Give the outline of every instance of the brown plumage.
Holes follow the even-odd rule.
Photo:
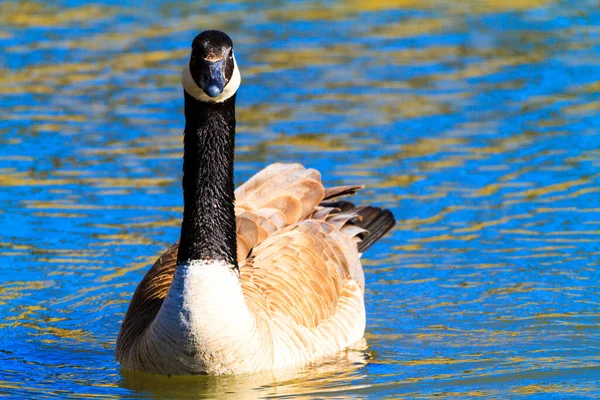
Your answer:
[[[249,309],[261,320],[265,330],[260,335],[281,335],[289,349],[292,364],[299,364],[339,350],[362,338],[364,327],[364,278],[358,251],[362,243],[374,243],[370,238],[378,238],[394,226],[394,219],[389,211],[371,207],[355,207],[349,202],[331,202],[338,196],[354,194],[361,187],[349,186],[324,189],[318,172],[295,164],[271,164],[236,190],[236,210],[238,254],[241,286]],[[169,289],[176,266],[178,243],[175,243],[157,260],[138,286],[124,320],[117,344],[117,357],[128,367],[155,372],[152,367],[136,365],[136,353],[142,345]],[[269,355],[276,349],[269,345],[261,351]],[[373,229],[369,232],[364,229],[365,225]],[[230,367],[231,372],[236,372],[236,367]],[[264,363],[273,366],[273,360]]]

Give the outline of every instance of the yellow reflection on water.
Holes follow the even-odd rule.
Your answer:
[[[570,387],[565,385],[557,384],[530,384],[532,385],[519,386],[513,389],[512,388],[512,392],[522,396],[525,396],[543,393],[554,394],[558,393],[573,394],[580,394],[593,391],[593,388],[586,388]]]
[[[542,187],[527,190],[522,192],[518,192],[507,194],[507,197],[524,197],[529,199],[558,192],[563,192],[568,190],[574,187],[585,185],[590,183],[590,178],[581,178],[568,181],[562,182],[549,185]]]
[[[0,24],[7,26],[33,27],[54,26],[89,20],[96,20],[98,16],[109,17],[115,14],[119,10],[115,7],[102,6],[90,4],[66,9],[48,5],[43,3],[31,1],[10,1],[0,3]]]
[[[28,282],[18,281],[7,281],[0,285],[0,304],[7,304],[7,302],[11,301],[24,296],[28,296],[31,291],[42,290],[52,286],[54,282],[50,281],[32,281]]]
[[[325,397],[330,393],[339,396],[344,392],[350,393],[358,389],[364,389],[368,394],[368,385],[362,385],[354,383],[361,368],[366,365],[366,358],[363,352],[366,344],[360,343],[354,349],[350,349],[336,356],[330,357],[317,364],[311,365],[297,371],[282,372],[276,375],[266,374],[259,375],[225,376],[204,376],[170,377],[143,374],[121,369],[123,379],[119,384],[123,387],[138,392],[149,393],[155,398],[195,398],[252,399],[293,396],[310,396],[310,398]]]
[[[155,256],[140,257],[133,262],[128,262],[126,267],[118,267],[113,273],[108,273],[100,278],[99,281],[103,282],[107,282],[111,281],[128,273],[142,269],[146,269],[161,255],[159,254]]]
[[[352,0],[341,0],[334,3],[325,4],[316,2],[304,4],[302,8],[293,8],[269,11],[268,16],[275,20],[338,20],[350,18],[361,12],[369,12],[399,9],[444,9],[447,13],[465,14],[469,13],[476,14],[493,13],[512,10],[527,10],[547,5],[555,0],[468,0],[457,2],[446,0],[431,0],[427,1],[417,0],[374,0],[370,1]]]
[[[375,28],[372,32],[378,36],[393,38],[412,37],[426,34],[430,34],[442,31],[447,28],[447,23],[444,19],[438,18],[420,18],[418,19],[410,20]],[[446,48],[442,47],[438,47],[437,50],[446,51]],[[433,49],[428,47],[422,51],[430,51]],[[413,52],[418,52],[419,50],[413,48]]]
[[[263,142],[262,145],[271,147],[272,146],[292,146],[300,151],[304,148],[315,151],[335,152],[342,151],[349,151],[356,148],[356,146],[349,146],[351,142],[325,134],[303,134],[294,136],[284,135],[279,135],[274,139]]]

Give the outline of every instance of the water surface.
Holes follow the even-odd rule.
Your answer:
[[[262,396],[364,398],[402,397],[597,398],[600,394],[600,243],[600,1],[505,0],[421,1],[254,2],[241,0],[216,4],[176,2],[130,3],[112,1],[0,2],[0,267],[0,394],[16,398],[74,397],[91,398],[254,398]],[[390,207],[397,217],[397,227],[365,256],[368,347],[275,381],[268,377],[160,379],[121,372],[114,359],[114,345],[121,321],[135,287],[156,257],[177,238],[181,216],[182,92],[178,79],[194,35],[206,28],[224,29],[232,36],[243,79],[238,98],[236,178],[239,183],[273,161],[298,162],[321,170],[326,184],[366,184],[355,200]]]

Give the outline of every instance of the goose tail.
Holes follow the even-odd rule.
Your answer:
[[[358,252],[363,253],[382,237],[395,226],[395,218],[390,210],[371,206],[357,207],[356,210],[357,214],[361,216],[362,220],[358,221],[356,225],[366,230],[367,232],[358,245]]]
[[[359,186],[347,186],[345,187],[337,187],[326,190],[325,201],[319,205],[337,209],[342,213],[352,213],[361,217],[350,220],[350,223],[367,231],[360,235],[361,241],[357,247],[359,252],[363,253],[395,226],[395,218],[390,210],[372,206],[356,206],[351,202],[343,200],[339,200],[339,197],[350,195],[363,188]]]

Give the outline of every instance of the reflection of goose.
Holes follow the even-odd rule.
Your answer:
[[[274,374],[266,373],[247,375],[219,376],[177,376],[165,377],[123,370],[119,384],[121,387],[138,392],[148,393],[149,397],[156,399],[213,398],[218,399],[260,399],[276,397],[296,397],[300,396],[321,398],[335,395],[342,396],[340,392],[353,393],[360,398],[370,391],[358,371],[367,364],[364,343],[359,343],[357,347],[319,360],[319,362],[290,370],[278,371]]]
[[[351,203],[332,199],[354,193],[360,188],[353,186],[323,188],[317,171],[294,164],[273,164],[258,173],[234,192],[233,171],[235,125],[235,96],[241,80],[230,38],[220,31],[205,31],[194,39],[189,63],[183,73],[186,118],[183,171],[184,212],[180,241],[168,249],[151,268],[137,288],[125,317],[117,343],[117,359],[125,368],[161,374],[232,373],[270,371],[307,363],[341,350],[362,338],[365,326],[364,278],[359,256],[395,224],[390,211],[372,207],[354,207]]]

